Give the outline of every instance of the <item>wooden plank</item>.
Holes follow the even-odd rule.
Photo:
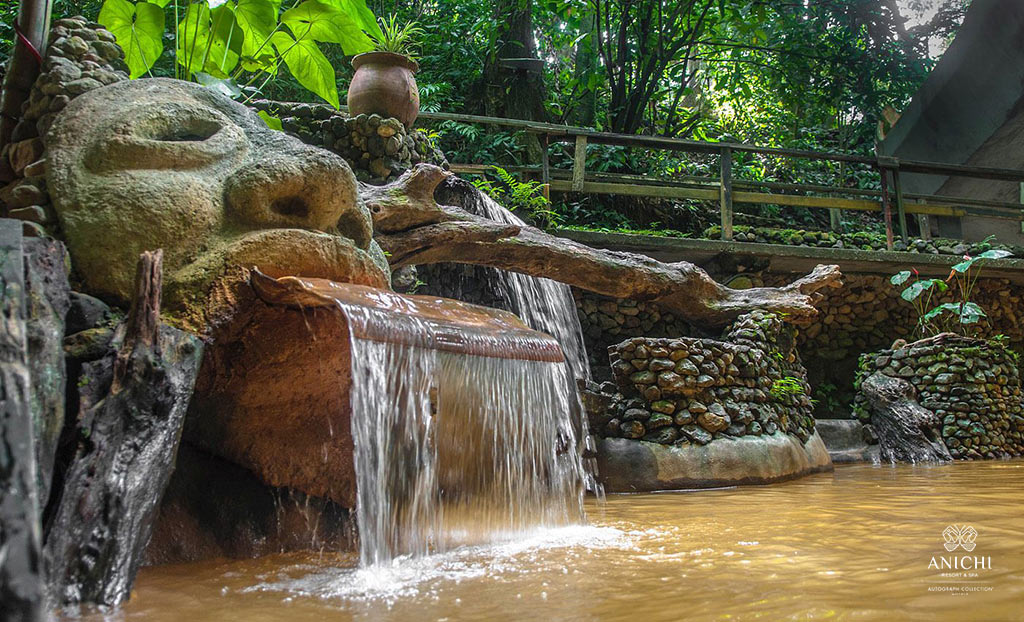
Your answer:
[[[732,151],[728,148],[723,148],[720,153],[720,201],[721,223],[721,233],[722,239],[728,241],[733,239],[733,206],[732,173]]]
[[[917,216],[920,238],[927,241],[932,239],[930,228],[930,219],[929,215],[920,213],[915,216]]]
[[[829,208],[830,230],[837,233],[842,232],[842,222],[841,209],[837,208]]]
[[[886,168],[879,167],[880,180],[882,193],[882,201],[887,243],[887,250],[892,251],[894,247],[894,235],[892,225],[891,205],[888,192],[888,172]]]
[[[602,182],[585,182],[579,192],[594,194],[615,194],[627,196],[642,196],[658,198],[699,200],[715,201],[721,197],[718,189],[706,189],[684,188],[665,186],[649,186],[634,184],[625,184]],[[571,181],[554,179],[551,182],[551,191],[576,192],[573,188]]]
[[[549,145],[549,139],[547,135],[541,137],[542,156],[541,173],[541,182],[543,185],[542,189],[544,198],[550,201],[550,178]]]
[[[904,243],[908,243],[908,228],[906,218],[906,208],[903,195],[899,170],[893,168],[892,173],[895,199],[901,234],[901,237]]]
[[[764,193],[758,192],[736,191],[733,195],[733,201],[740,203],[760,203],[804,207],[833,208],[863,211],[879,211],[879,202],[866,199],[854,199],[835,197],[818,197],[805,195]]]
[[[577,192],[582,191],[585,178],[586,154],[586,148],[588,140],[586,136],[576,136],[574,160],[572,175],[572,189]]]

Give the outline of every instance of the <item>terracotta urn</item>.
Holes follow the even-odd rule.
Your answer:
[[[419,93],[414,74],[418,71],[418,64],[413,60],[405,56],[389,52],[374,51],[357,55],[352,61],[355,72],[348,91],[347,101],[350,115],[367,114],[375,113],[385,117],[394,117],[401,121],[407,128],[411,128],[419,112]]]

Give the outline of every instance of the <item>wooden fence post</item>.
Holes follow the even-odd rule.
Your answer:
[[[575,145],[574,162],[572,174],[572,190],[576,192],[582,191],[585,177],[586,154],[587,138],[585,135],[577,135]]]
[[[732,186],[732,149],[727,147],[720,150],[720,169],[721,173],[720,186],[721,221],[721,232],[723,240],[730,241],[733,239],[733,209]]]
[[[891,204],[888,191],[888,174],[887,169],[881,166],[877,167],[880,174],[880,181],[882,196],[883,209],[886,232],[886,236],[887,250],[893,250],[894,244],[894,234],[892,224],[892,213]]]
[[[908,243],[908,231],[905,206],[901,182],[900,173],[898,168],[892,168],[894,191],[901,235],[904,244]]]
[[[542,160],[541,164],[542,168],[541,172],[542,190],[544,198],[550,201],[550,168],[548,148],[549,148],[549,134],[543,134],[541,142],[542,150]]]
[[[921,240],[931,240],[930,221],[929,215],[925,214],[917,214],[917,217]]]

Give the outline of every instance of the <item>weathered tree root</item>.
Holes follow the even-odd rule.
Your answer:
[[[390,254],[391,267],[446,262],[482,265],[548,278],[611,297],[653,301],[693,323],[709,327],[723,327],[742,314],[757,309],[781,313],[789,323],[807,324],[817,316],[816,305],[823,289],[842,286],[838,265],[818,265],[811,273],[784,287],[734,290],[716,282],[698,266],[685,262],[663,263],[643,255],[597,249],[547,234],[533,227],[509,225],[475,215],[463,208],[483,199],[474,186],[433,165],[420,164],[386,187],[362,185],[360,193],[373,216],[376,241]],[[441,183],[445,199],[458,205],[440,205],[434,199],[434,192]]]
[[[937,431],[941,422],[935,414],[918,404],[914,387],[907,381],[876,372],[863,381],[861,388],[868,400],[871,413],[871,423],[879,439],[881,460],[893,462],[945,462],[953,460]]]
[[[136,277],[136,293],[128,318],[115,332],[116,351],[83,367],[80,408],[77,414],[78,441],[47,528],[45,547],[51,592],[60,603],[88,602],[112,605],[127,599],[151,532],[153,519],[171,473],[188,404],[201,360],[202,343],[190,334],[160,324],[161,251],[142,253]]]

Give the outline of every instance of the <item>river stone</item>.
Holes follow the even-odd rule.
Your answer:
[[[651,403],[651,408],[653,411],[670,415],[675,412],[676,407],[674,402],[669,400],[659,400]]]
[[[717,415],[709,412],[701,414],[697,418],[698,424],[709,432],[713,433],[725,430],[730,424],[728,417]]]
[[[673,444],[679,437],[679,433],[677,429],[673,427],[662,427],[662,428],[655,430],[644,435],[642,440],[665,445]]]
[[[676,364],[667,359],[652,359],[648,367],[651,372],[659,372],[671,370],[676,367]]]
[[[653,430],[667,426],[671,426],[673,423],[673,419],[671,416],[661,413],[653,413],[650,417],[644,424],[645,428],[649,430]]]
[[[625,421],[620,424],[620,432],[624,438],[634,439],[641,438],[645,433],[645,428],[643,424],[638,421]]]
[[[696,425],[690,424],[681,427],[681,432],[687,437],[694,442],[701,445],[706,445],[712,441],[712,435],[702,428]]]

